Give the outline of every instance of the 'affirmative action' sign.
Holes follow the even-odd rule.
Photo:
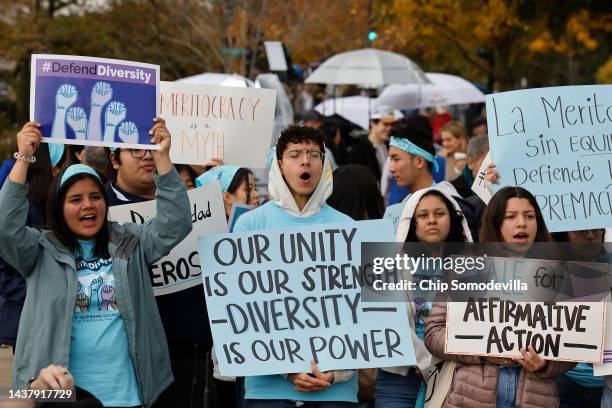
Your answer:
[[[546,359],[598,363],[602,361],[603,343],[605,328],[605,302],[580,303],[576,302],[517,302],[495,298],[481,298],[463,302],[448,302],[447,323],[446,354],[467,354],[487,356],[521,357],[520,349],[526,349],[531,345],[540,356]]]
[[[522,186],[534,194],[543,213],[550,231],[564,231],[599,228],[612,226],[612,85],[574,86],[531,89],[493,94],[486,97],[488,128],[492,158],[500,174],[500,185]]]
[[[311,371],[310,363],[313,359],[321,370],[365,368],[416,364],[405,303],[361,303],[361,290],[365,272],[361,266],[361,242],[393,241],[393,225],[388,219],[292,228],[200,237],[199,248],[204,267],[204,290],[217,356],[222,374],[247,376]]]
[[[265,168],[272,135],[276,100],[275,90],[255,88],[248,88],[162,81],[160,95],[160,115],[166,120],[166,124],[173,136],[173,140],[170,155],[174,163],[203,164],[213,158],[221,158],[227,163],[250,168]]]
[[[176,292],[196,286],[201,284],[202,278],[201,266],[197,246],[197,237],[204,234],[215,234],[227,232],[227,227],[224,208],[219,183],[213,182],[202,187],[188,191],[193,227],[191,232],[166,256],[155,263],[149,266],[149,272],[155,295],[159,296]],[[156,200],[147,201],[145,202],[109,207],[109,219],[121,223],[131,222],[140,224],[156,216]]]

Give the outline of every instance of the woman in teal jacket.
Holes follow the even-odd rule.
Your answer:
[[[169,157],[170,135],[162,118],[157,118],[151,131],[152,141],[161,148],[153,151],[156,169],[155,178],[157,185],[157,216],[141,225],[109,223],[107,219],[107,201],[99,175],[88,165],[72,165],[58,175],[49,199],[49,230],[37,230],[25,226],[28,209],[26,175],[29,163],[41,140],[38,122],[28,122],[17,136],[18,151],[15,156],[16,162],[0,193],[0,255],[26,278],[28,291],[21,319],[13,368],[13,388],[58,389],[75,385],[91,393],[107,407],[150,406],[173,379],[170,366],[166,341],[154,298],[147,267],[165,255],[191,231],[191,218],[188,198],[182,180],[173,167]]]

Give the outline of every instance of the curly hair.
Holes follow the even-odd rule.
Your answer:
[[[284,130],[283,130],[276,144],[276,156],[278,160],[281,160],[284,153],[289,143],[299,143],[310,142],[319,145],[320,150],[324,153],[325,147],[324,136],[322,132],[316,129],[306,126],[291,125]]]

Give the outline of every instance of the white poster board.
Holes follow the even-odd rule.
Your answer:
[[[267,155],[272,136],[276,99],[276,91],[269,89],[221,86],[180,82],[160,81],[160,116],[166,120],[166,125],[173,136],[170,155],[173,162],[178,163],[204,165],[212,158],[222,158],[225,163],[250,168],[266,168]]]
[[[219,182],[215,181],[202,187],[188,191],[192,216],[193,230],[168,255],[149,267],[149,272],[155,295],[158,296],[181,291],[202,284],[202,275],[197,247],[199,235],[227,233],[227,226],[224,207],[220,190]],[[131,222],[141,224],[147,220],[154,217],[156,213],[156,200],[145,202],[109,207],[109,220],[122,223]]]
[[[574,302],[516,302],[491,298],[484,298],[466,302],[448,302],[447,321],[446,353],[453,354],[505,357],[521,357],[520,348],[526,349],[530,344],[543,359],[598,363],[602,362],[605,328],[605,302],[580,303]]]
[[[478,171],[474,182],[471,187],[472,191],[486,204],[488,204],[493,194],[491,190],[491,183],[485,179],[486,175],[486,170],[491,161],[490,151],[486,156],[481,165]]]

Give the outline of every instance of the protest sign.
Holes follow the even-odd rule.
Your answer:
[[[602,364],[594,364],[593,366],[594,376],[601,376],[612,375],[612,313],[607,313],[606,318],[606,330],[604,346]]]
[[[170,82],[162,81],[160,96],[160,116],[164,117],[168,128],[174,137],[170,153],[173,163],[202,164],[207,162],[212,158],[221,158],[227,163],[249,168],[265,168],[267,155],[272,135],[276,98],[275,91],[269,89],[221,86],[179,82]]]
[[[285,229],[199,237],[200,258],[203,262],[204,291],[221,374],[247,376],[311,371],[310,361],[314,360],[322,371],[329,370],[411,365],[416,364],[409,328],[406,304],[386,302],[364,304],[360,301],[365,272],[361,266],[361,242],[393,240],[392,224],[386,219],[339,224],[293,227]]]
[[[154,292],[156,296],[173,293],[199,285],[202,281],[201,263],[197,249],[197,237],[206,234],[226,233],[227,229],[225,214],[219,182],[215,181],[202,187],[188,191],[192,218],[193,228],[187,237],[171,250],[169,254],[148,268]],[[131,222],[141,224],[147,220],[154,217],[156,212],[156,200],[109,207],[109,220],[121,223]]]
[[[487,205],[492,196],[492,190],[491,183],[485,180],[486,174],[486,170],[488,166],[491,162],[491,156],[489,151],[486,156],[481,165],[477,173],[477,175],[471,187],[472,191]]]
[[[536,197],[550,232],[598,228],[612,226],[612,135],[610,131],[612,122],[612,85],[574,86],[531,89],[487,95],[486,100],[489,139],[492,158],[500,174],[500,186],[521,186],[530,191]]]
[[[393,223],[394,231],[396,231],[400,220],[401,214],[405,206],[405,202],[399,202],[401,203],[394,204],[387,207],[383,216],[383,219],[390,219]]]
[[[495,298],[480,298],[465,302],[448,302],[447,323],[446,353],[504,357],[521,357],[520,349],[526,349],[530,344],[542,358],[554,360],[600,363],[602,361],[605,314],[605,302],[582,303],[572,302],[517,302]]]
[[[110,59],[74,56],[33,54],[31,65],[30,118],[41,123],[41,131],[45,141],[56,143],[132,148],[160,149],[157,145],[151,144],[149,131],[153,125],[152,119],[157,116],[157,105],[159,90],[159,66],[141,63]]]
[[[254,208],[256,206],[243,204],[235,201],[232,205],[232,209],[229,216],[228,221],[228,228],[229,232],[233,232],[234,226],[239,217]]]
[[[507,288],[495,291],[488,290],[485,296],[472,292],[469,302],[448,302],[446,352],[452,354],[466,354],[511,357],[520,356],[520,348],[526,349],[530,345],[544,358],[556,360],[593,362],[601,362],[605,324],[605,302],[601,301],[607,294],[591,297],[592,301],[582,302],[580,297],[587,294],[585,285],[605,285],[607,281],[606,264],[555,261],[551,260],[520,258],[487,257],[479,278],[480,282],[492,281],[501,284],[506,284]],[[527,302],[520,299],[551,299],[551,293],[561,299],[568,299],[567,294],[575,295],[574,301],[556,302]],[[599,271],[598,280],[584,281],[581,277],[587,273],[586,267]]]

